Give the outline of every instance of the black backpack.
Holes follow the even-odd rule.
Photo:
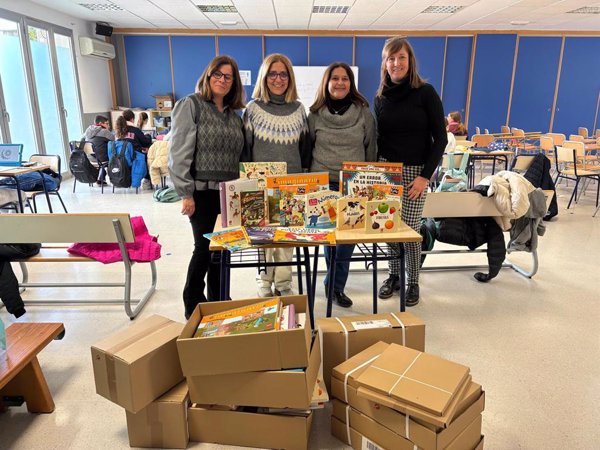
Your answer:
[[[69,161],[69,168],[71,173],[78,182],[90,184],[97,181],[99,174],[99,168],[94,166],[92,164],[83,150],[84,141],[78,144],[71,143],[72,150]]]
[[[128,146],[133,145],[128,141],[124,140],[110,141],[109,145],[112,150],[110,159],[108,165],[108,175],[112,185],[116,187],[126,188],[130,187],[132,182],[131,169],[127,162],[125,154]]]

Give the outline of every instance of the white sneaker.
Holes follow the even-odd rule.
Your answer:
[[[258,291],[259,298],[260,297],[274,297],[273,292],[270,287],[260,287]]]
[[[295,295],[292,289],[287,289],[279,290],[275,289],[275,294],[278,296],[288,296]]]
[[[143,179],[141,184],[141,188],[145,190],[149,190],[153,189],[153,187],[150,181],[146,179]]]

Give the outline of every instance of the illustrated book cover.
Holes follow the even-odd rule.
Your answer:
[[[250,241],[244,227],[234,227],[232,228],[202,235],[207,239],[211,240],[214,244],[222,246],[232,252],[250,248]]]
[[[336,229],[340,230],[365,229],[366,219],[366,207],[367,199],[364,197],[341,197],[337,202],[338,217],[337,218]]]
[[[287,163],[283,162],[240,162],[240,178],[247,179],[257,179],[259,183],[259,189],[265,189],[265,181],[268,176],[283,175],[287,173]]]
[[[258,180],[254,179],[238,179],[219,183],[221,214],[221,223],[222,227],[237,226],[241,226],[241,212],[240,193],[243,191],[247,191],[258,190]]]
[[[323,229],[336,227],[337,213],[337,201],[342,195],[336,191],[325,190],[306,194],[305,227]]]
[[[304,217],[306,201],[306,195],[309,191],[311,185],[304,184],[300,185],[283,185],[279,187],[280,197],[279,205],[280,207],[280,226],[304,227]]]
[[[323,230],[307,228],[295,228],[281,227],[275,230],[274,242],[285,243],[320,243],[334,245],[335,243],[335,232],[331,230]]]
[[[272,243],[276,227],[245,227],[246,232],[250,241],[251,245],[263,245]]]
[[[245,191],[240,193],[241,215],[241,224],[244,226],[257,226],[261,227],[266,225],[266,199],[264,190],[256,190],[254,191]]]
[[[373,197],[373,185],[393,185],[400,186],[402,181],[402,174],[393,172],[362,170],[358,170],[342,169],[340,176],[340,186],[341,192],[345,195],[367,197],[370,201]]]
[[[396,200],[389,200],[373,200],[367,202],[367,210],[366,233],[390,233],[398,231],[400,224],[400,202]]]
[[[375,171],[387,172],[392,173],[402,174],[403,168],[403,163],[385,162],[343,162],[341,169]]]

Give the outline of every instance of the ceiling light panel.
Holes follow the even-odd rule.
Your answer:
[[[123,8],[122,8],[117,5],[110,3],[79,3],[79,6],[81,6],[92,11],[123,11]]]
[[[590,6],[585,6],[587,7],[583,7],[569,11],[566,12],[569,14],[600,14],[600,7]]]
[[[313,6],[313,11],[312,9],[313,14],[347,14],[350,8],[349,6]]]

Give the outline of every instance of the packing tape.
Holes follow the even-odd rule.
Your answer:
[[[106,374],[109,392],[110,398],[118,404],[118,396],[116,374],[116,366],[114,357],[110,355],[106,355]]]
[[[346,427],[348,443],[351,447],[352,444],[351,439],[350,420],[350,406],[348,405],[346,405]]]
[[[171,319],[164,318],[164,322],[155,327],[150,329],[146,328],[142,329],[125,339],[104,350],[106,352],[113,355],[122,350],[137,342],[142,338],[151,334],[159,331],[174,323]]]
[[[371,363],[381,356],[382,355],[376,355],[376,356],[368,360],[351,370],[345,375],[344,380],[344,399],[345,403],[348,403],[348,392],[347,388],[348,384],[348,380],[349,376],[357,370]]]
[[[146,424],[148,428],[152,444],[156,446],[163,446],[164,434],[165,430],[164,429],[165,425],[161,419],[159,412],[160,407],[158,402],[154,401],[149,406],[145,408],[146,416]]]
[[[391,314],[398,322],[401,328],[402,332],[402,345],[406,345],[406,329],[404,324],[401,320],[395,313],[391,313]]]
[[[342,321],[337,317],[334,318],[339,322],[342,327],[344,333],[345,343],[345,359],[346,361],[349,357],[349,339],[348,330]]]

